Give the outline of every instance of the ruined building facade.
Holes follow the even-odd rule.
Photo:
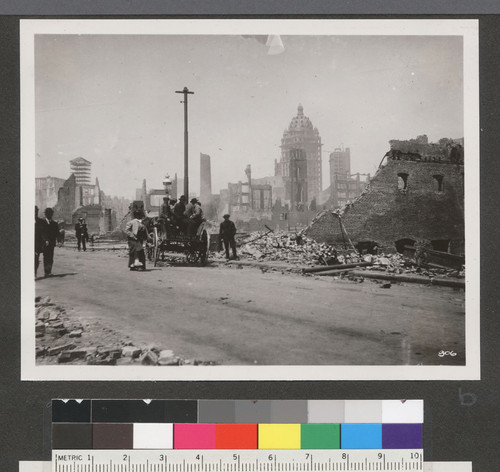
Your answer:
[[[48,207],[54,207],[57,203],[59,190],[65,183],[66,179],[48,176],[46,177],[35,178],[36,193],[35,194],[35,203],[38,207],[41,213]]]
[[[463,161],[458,158],[461,146],[453,147],[444,142],[436,146],[425,143],[411,143],[421,148],[419,154],[411,149],[399,150],[400,145],[391,143],[391,151],[387,152],[385,165],[381,166],[362,195],[338,212],[324,211],[307,230],[307,235],[317,240],[345,247],[350,247],[350,241],[355,245],[373,243],[383,250],[392,252],[404,246],[422,242],[429,244],[436,250],[458,254],[464,253],[465,228],[464,219],[464,170]]]
[[[305,158],[306,164],[302,172],[307,172],[306,184],[301,187],[302,195],[301,199],[306,205],[314,198],[318,201],[322,188],[322,178],[321,139],[318,129],[314,127],[310,119],[304,114],[302,105],[298,105],[297,115],[293,117],[289,126],[284,132],[281,142],[281,158],[279,162],[275,161],[275,176],[282,176],[286,188],[290,188],[289,197],[295,194],[291,192],[291,185],[293,174],[293,170],[297,168],[289,162],[297,158],[298,153]]]

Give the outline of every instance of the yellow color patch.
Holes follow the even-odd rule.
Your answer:
[[[301,424],[258,424],[258,449],[300,449],[301,445]]]

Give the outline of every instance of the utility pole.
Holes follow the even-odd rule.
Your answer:
[[[188,94],[195,94],[186,87],[181,91],[177,91],[174,93],[182,93],[184,96],[184,100],[180,102],[184,104],[184,194],[189,202],[189,191],[188,168]]]

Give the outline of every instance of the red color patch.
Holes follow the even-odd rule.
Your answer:
[[[216,424],[216,449],[257,449],[257,424]]]

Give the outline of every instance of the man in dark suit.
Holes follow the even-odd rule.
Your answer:
[[[43,251],[44,247],[44,241],[42,235],[42,230],[43,220],[38,217],[39,208],[35,205],[35,278],[36,278],[40,260],[40,255]]]
[[[235,224],[229,219],[230,215],[228,214],[223,215],[224,221],[220,225],[220,229],[219,233],[220,237],[224,244],[226,255],[226,259],[230,259],[229,250],[231,247],[232,253],[232,259],[237,259],[235,238],[236,230]]]
[[[41,220],[41,235],[44,243],[43,252],[44,273],[46,277],[52,276],[52,270],[54,255],[54,250],[59,232],[58,224],[52,220],[53,214],[54,212],[52,208],[46,208],[44,213],[46,217]]]
[[[83,251],[86,251],[86,243],[88,240],[88,233],[87,226],[83,218],[81,217],[80,217],[75,225],[75,233],[77,240],[77,248],[79,252],[83,247]]]

